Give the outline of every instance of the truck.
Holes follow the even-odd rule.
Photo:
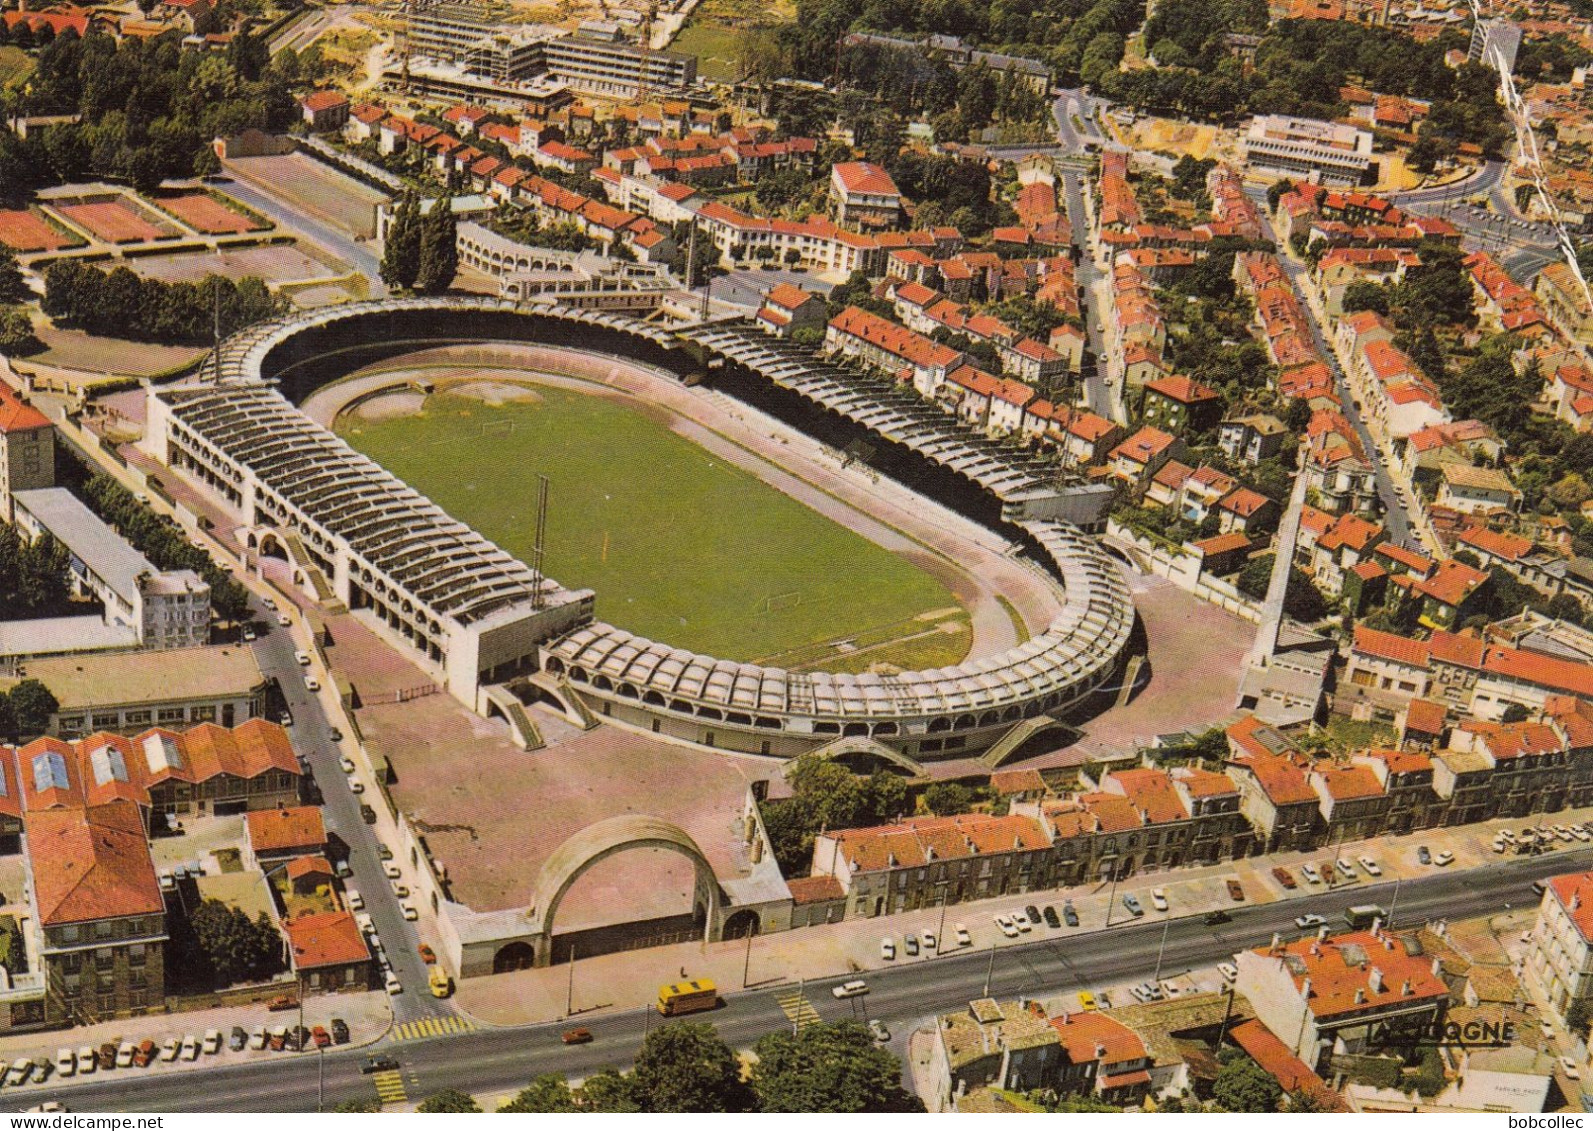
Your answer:
[[[1361,930],[1370,927],[1375,920],[1387,921],[1387,911],[1380,906],[1373,904],[1351,906],[1345,910],[1344,917],[1347,924],[1351,929]]]
[[[433,996],[437,998],[446,998],[452,993],[453,985],[451,978],[441,966],[431,966],[428,978],[430,989]]]

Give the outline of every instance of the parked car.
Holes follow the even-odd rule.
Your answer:
[[[377,815],[373,807],[366,803],[361,803],[359,806],[362,820],[368,825],[374,825],[377,819]]]
[[[1027,921],[1033,925],[1038,926],[1042,921],[1042,917],[1039,909],[1035,905],[1030,905],[1024,909],[1024,915]]]
[[[954,927],[954,936],[959,947],[970,946],[972,941],[970,931],[961,923],[957,923]]]
[[[1491,844],[1492,851],[1497,854],[1502,854],[1506,852],[1508,847],[1502,838],[1496,837]]]
[[[1018,937],[1019,933],[1018,929],[1014,924],[1011,919],[1004,915],[999,914],[992,917],[994,921],[1004,936],[1010,938]]]
[[[109,1071],[119,1067],[118,1063],[120,1047],[116,1042],[105,1042],[98,1048],[98,1059],[100,1071]]]
[[[1323,916],[1315,914],[1303,914],[1294,920],[1296,927],[1301,930],[1311,930],[1326,924],[1326,920]]]
[[[1129,911],[1132,916],[1138,917],[1144,915],[1144,910],[1137,896],[1132,893],[1125,893],[1121,898],[1122,905]]]
[[[1278,866],[1271,869],[1272,875],[1285,889],[1292,890],[1297,888],[1298,884],[1291,873],[1285,868]]]
[[[884,1043],[890,1041],[891,1035],[887,1027],[878,1019],[870,1019],[868,1026],[871,1034],[875,1042],[880,1043]]]
[[[1569,1056],[1561,1056],[1558,1062],[1562,1072],[1569,1080],[1580,1080],[1580,1075],[1579,1068],[1575,1060]]]
[[[1078,997],[1081,1010],[1087,1012],[1098,1010],[1098,1004],[1093,993],[1087,989],[1078,991]]]
[[[175,1062],[182,1050],[182,1044],[180,1038],[174,1036],[167,1039],[162,1045],[159,1052],[160,1059],[165,1062]]]
[[[383,864],[382,871],[385,877],[392,879],[397,879],[401,878],[402,874],[401,870],[397,864],[389,860]]]
[[[356,767],[352,759],[345,755],[339,758],[339,766],[345,774],[352,774],[356,772]]]
[[[342,1018],[335,1017],[330,1020],[331,1033],[335,1044],[341,1045],[350,1042],[350,1031],[348,1025]]]
[[[191,1061],[196,1060],[200,1054],[201,1045],[199,1039],[191,1034],[187,1034],[182,1039],[180,1046],[180,1055],[182,1059]]]
[[[319,680],[312,676],[305,676],[303,682],[305,689],[310,692],[318,692],[321,687]]]
[[[832,995],[839,1000],[863,995],[869,991],[866,982],[860,978],[843,983],[832,988]]]
[[[417,949],[420,956],[426,965],[432,965],[436,963],[436,955],[432,947],[424,943],[420,943]]]
[[[12,1063],[5,1075],[5,1085],[10,1086],[19,1086],[26,1083],[33,1074],[33,1062],[29,1059],[20,1059]]]
[[[1153,908],[1160,912],[1166,912],[1169,908],[1169,903],[1166,894],[1165,889],[1159,888],[1151,890],[1151,899]]]
[[[323,1049],[333,1044],[332,1037],[325,1027],[318,1025],[311,1027],[311,1042],[316,1049]]]
[[[919,943],[917,937],[911,933],[904,937],[904,948],[908,956],[917,956],[919,952]]]
[[[1042,914],[1047,927],[1054,929],[1061,927],[1061,920],[1053,906],[1047,905],[1043,910]]]
[[[1432,862],[1432,855],[1429,849],[1426,845],[1420,845],[1417,850],[1417,859],[1420,864],[1427,865]]]
[[[288,995],[278,995],[267,1004],[268,1011],[277,1012],[291,1010],[297,1008],[297,999]]]
[[[1581,842],[1586,842],[1593,841],[1593,837],[1584,826],[1578,825],[1574,825],[1570,827],[1570,832],[1575,839]]]
[[[115,1062],[116,1068],[128,1068],[134,1066],[137,1049],[132,1043],[123,1043],[118,1049]]]
[[[242,1026],[232,1026],[228,1046],[231,1051],[242,1051],[248,1046],[249,1034]]]
[[[1376,877],[1382,874],[1381,868],[1373,858],[1364,855],[1358,858],[1358,862],[1363,869],[1370,875]]]
[[[286,1049],[289,1036],[289,1032],[287,1026],[276,1026],[270,1031],[268,1043],[269,1051],[278,1052]]]
[[[1071,901],[1064,903],[1062,914],[1064,921],[1068,927],[1078,927],[1080,922],[1079,917]]]
[[[310,666],[311,662],[311,658],[307,652],[303,651],[294,651],[294,657],[295,661],[298,665],[306,667]]]
[[[396,996],[402,992],[402,986],[400,981],[395,974],[389,973],[385,979],[384,988],[389,995]]]
[[[1016,928],[1021,932],[1028,932],[1032,930],[1033,925],[1030,921],[1025,913],[1021,911],[1015,911],[1010,913],[1011,920]]]
[[[921,936],[923,946],[925,951],[938,950],[938,935],[933,931],[924,931]]]
[[[414,906],[408,903],[401,903],[400,908],[401,914],[404,920],[413,922],[418,920],[418,912]]]
[[[1335,869],[1346,879],[1352,880],[1356,878],[1354,867],[1348,860],[1340,859],[1335,862]]]
[[[220,1052],[223,1041],[223,1035],[219,1029],[211,1029],[206,1032],[202,1042],[202,1051],[207,1055],[213,1055]]]
[[[1300,865],[1300,870],[1309,884],[1318,884],[1322,882],[1322,877],[1315,865],[1308,863],[1304,863]]]
[[[1236,879],[1228,879],[1226,882],[1227,891],[1231,899],[1235,902],[1243,902],[1245,898],[1244,890],[1240,882]]]
[[[77,1059],[75,1051],[70,1048],[59,1048],[56,1056],[55,1065],[57,1074],[62,1077],[70,1077],[75,1075],[77,1070]]]
[[[893,939],[887,937],[882,939],[880,943],[880,955],[883,960],[892,961],[896,958],[896,947]]]
[[[1515,844],[1517,840],[1515,833],[1509,829],[1503,829],[1497,834],[1498,838],[1509,844]]]
[[[1452,863],[1455,858],[1452,851],[1445,850],[1439,853],[1434,859],[1435,866],[1445,867]]]
[[[394,896],[400,899],[406,899],[410,894],[410,889],[404,884],[396,880],[389,883]]]

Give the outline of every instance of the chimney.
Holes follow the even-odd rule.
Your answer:
[[[1327,938],[1329,931],[1329,925],[1325,924],[1318,927],[1317,938],[1319,942],[1323,941]]]
[[[1357,987],[1354,992],[1354,1004],[1364,1004],[1366,1001],[1366,994],[1363,988]]]
[[[1432,960],[1431,967],[1432,973],[1436,976],[1440,974],[1441,970],[1441,963],[1439,957],[1435,955]]]
[[[1372,966],[1369,970],[1368,979],[1368,984],[1372,993],[1380,993],[1383,991],[1384,979],[1383,973],[1380,968],[1376,966]]]
[[[1095,1050],[1095,1056],[1097,1060],[1103,1060],[1106,1053],[1106,1047],[1102,1043],[1097,1043]]]
[[[1276,932],[1273,935],[1269,950],[1276,952],[1281,946],[1281,934]]]
[[[1413,986],[1411,980],[1407,978],[1402,981],[1401,990],[1401,996],[1410,996],[1413,992]]]
[[[1302,999],[1309,1000],[1312,992],[1312,981],[1310,977],[1303,978],[1301,989]]]

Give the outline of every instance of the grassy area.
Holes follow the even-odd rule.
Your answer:
[[[752,28],[786,22],[794,18],[794,0],[701,0],[669,47],[673,50],[698,56],[700,75],[710,81],[729,82],[739,78],[742,37]]]
[[[31,74],[34,68],[33,60],[22,49],[11,46],[2,46],[0,50],[0,88],[8,87],[23,81]]]
[[[1319,740],[1325,749],[1335,753],[1344,753],[1372,747],[1397,746],[1397,732],[1392,726],[1374,722],[1357,721],[1341,715],[1332,715],[1326,725],[1313,737]]]
[[[912,658],[931,652],[938,663],[954,663],[967,653],[969,634],[937,631],[937,622],[959,614],[950,591],[914,565],[824,517],[621,403],[549,387],[540,391],[540,401],[495,405],[446,394],[431,397],[420,415],[377,421],[345,419],[338,429],[349,442],[524,561],[532,554],[536,474],[548,474],[552,484],[546,571],[564,584],[596,589],[599,616],[626,629],[674,645],[740,661],[798,654],[809,665],[842,652],[812,645],[856,637],[860,661],[898,663],[891,647],[872,648],[878,637],[901,637]]]

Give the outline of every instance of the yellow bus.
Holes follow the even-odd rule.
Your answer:
[[[707,979],[699,979],[660,986],[657,1005],[658,1011],[665,1016],[673,1016],[717,1008],[719,1000],[715,983]]]

